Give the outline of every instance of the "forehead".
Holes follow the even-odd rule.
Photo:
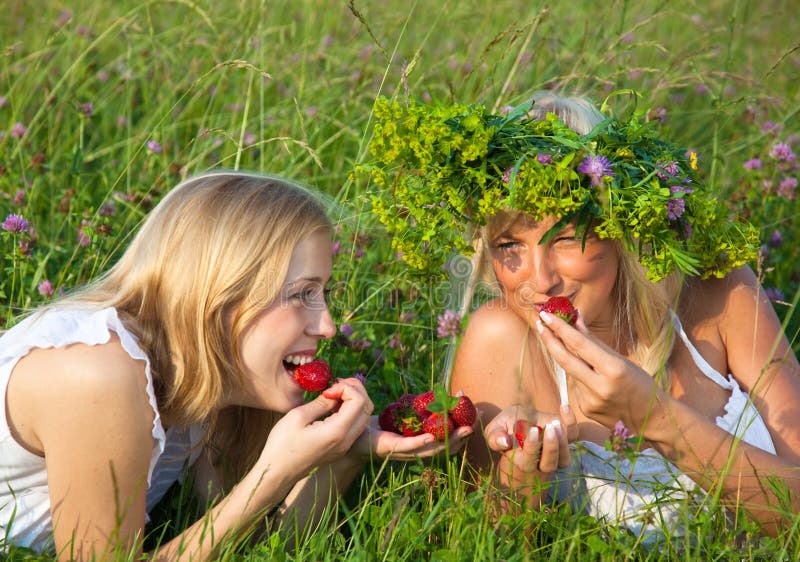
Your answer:
[[[486,227],[490,238],[495,238],[499,236],[521,234],[519,233],[542,230],[544,233],[551,228],[559,221],[558,217],[550,216],[537,220],[529,214],[514,211],[512,212],[504,212],[495,216]],[[564,228],[570,228],[573,226],[571,223]]]

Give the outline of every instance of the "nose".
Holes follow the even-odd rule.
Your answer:
[[[336,333],[336,327],[326,303],[321,310],[319,310],[309,328],[309,331],[312,335],[326,339],[332,338]]]
[[[561,280],[556,264],[547,245],[537,246],[533,254],[533,261],[531,275],[535,290],[538,294],[548,294],[556,287],[560,284]]]

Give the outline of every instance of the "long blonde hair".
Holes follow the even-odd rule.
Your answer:
[[[315,232],[332,229],[320,202],[306,189],[280,178],[237,172],[212,172],[188,179],[170,191],[148,216],[128,248],[109,271],[78,292],[58,302],[54,306],[115,307],[126,325],[136,333],[151,362],[160,414],[180,425],[208,421],[225,394],[242,383],[243,372],[238,345],[242,334],[254,317],[277,297],[286,276],[291,255],[297,243]],[[258,417],[258,413],[237,413],[236,417]]]

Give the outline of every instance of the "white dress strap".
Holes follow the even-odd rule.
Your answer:
[[[671,311],[676,331],[691,355],[696,364],[703,374],[715,382],[719,386],[729,391],[732,387],[730,382],[707,362],[697,350],[688,337],[682,326],[680,321],[675,313]]]

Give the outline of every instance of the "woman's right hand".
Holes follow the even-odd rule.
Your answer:
[[[303,478],[315,467],[335,461],[344,455],[366,428],[374,407],[362,383],[354,378],[339,380],[311,401],[289,411],[275,425],[270,433],[259,460],[260,465],[279,469],[281,473],[295,479]]]
[[[571,409],[567,407],[562,407],[560,416],[543,413],[529,407],[518,405],[512,405],[504,409],[485,427],[484,434],[487,443],[492,450],[500,454],[497,467],[499,473],[504,484],[512,488],[530,488],[537,483],[549,481],[556,470],[570,465],[569,441],[577,437],[577,421]],[[517,421],[525,421],[528,428],[521,447],[515,434]],[[540,433],[538,426],[544,428]]]

